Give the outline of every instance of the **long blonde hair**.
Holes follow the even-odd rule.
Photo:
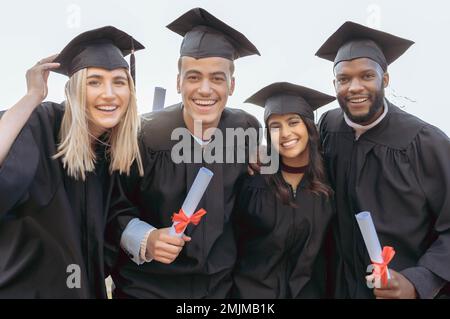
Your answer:
[[[91,172],[95,170],[96,157],[94,146],[96,138],[89,132],[89,116],[87,111],[86,98],[87,74],[87,68],[78,71],[71,76],[66,84],[65,91],[66,100],[65,111],[62,121],[59,136],[60,143],[54,158],[61,158],[62,163],[68,174],[76,179],[86,180],[86,172]],[[128,70],[126,71],[130,90],[130,99],[129,104],[125,113],[118,124],[110,130],[108,143],[109,143],[108,151],[110,160],[109,171],[111,175],[115,171],[129,175],[131,166],[135,160],[138,166],[139,174],[143,176],[143,167],[138,144],[138,135],[140,128],[140,119],[138,114],[134,83],[130,75]]]

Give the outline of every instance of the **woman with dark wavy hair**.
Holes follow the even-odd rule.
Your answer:
[[[275,174],[257,175],[247,178],[243,183],[242,189],[235,214],[235,226],[238,239],[238,258],[234,274],[233,298],[320,298],[325,296],[325,282],[326,276],[323,245],[330,220],[333,214],[332,199],[332,191],[327,182],[320,149],[320,140],[314,121],[314,110],[333,101],[334,97],[300,86],[284,82],[272,84],[260,90],[246,101],[265,108],[264,120],[267,131],[268,149],[279,154],[279,169]]]

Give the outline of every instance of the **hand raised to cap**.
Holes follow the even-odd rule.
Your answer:
[[[45,58],[39,61],[31,68],[26,72],[27,90],[27,94],[37,98],[39,104],[46,98],[48,93],[48,89],[47,82],[50,71],[57,68],[61,65],[59,63],[55,63],[51,62],[57,57],[57,54],[50,56]]]

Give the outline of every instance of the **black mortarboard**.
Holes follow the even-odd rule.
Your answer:
[[[314,121],[314,110],[335,100],[335,97],[328,95],[312,89],[286,82],[278,82],[269,85],[263,88],[246,100],[245,103],[252,103],[261,106],[265,108],[264,117],[264,122],[266,123],[271,114],[282,114],[295,113]]]
[[[54,71],[69,76],[82,69],[89,67],[97,67],[112,70],[118,68],[129,68],[128,63],[123,57],[131,53],[130,64],[130,72],[135,81],[135,69],[134,52],[145,48],[131,36],[124,32],[112,26],[106,26],[104,27],[88,31],[80,34],[67,44],[54,61],[61,64],[59,68]]]
[[[358,58],[370,58],[376,62],[386,71],[388,66],[405,52],[415,42],[401,38],[385,32],[380,31],[352,22],[347,21],[332,35],[325,42],[316,53],[317,56],[334,62],[334,66],[340,62],[352,60]]]
[[[188,56],[196,59],[210,57],[220,57],[228,59],[232,61],[241,57],[256,54],[261,55],[256,47],[242,34],[215,17],[205,10],[201,8],[193,8],[166,26],[172,31],[179,34],[184,37],[180,50],[180,56]]]

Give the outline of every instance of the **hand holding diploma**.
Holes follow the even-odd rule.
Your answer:
[[[417,292],[413,284],[404,276],[400,273],[390,269],[389,272],[391,277],[388,282],[387,286],[384,286],[380,288],[375,288],[373,292],[377,299],[414,299],[418,298]]]
[[[169,228],[156,229],[151,232],[147,240],[145,253],[147,259],[153,259],[162,263],[169,264],[173,262],[178,256],[182,249],[185,243],[192,239],[188,236],[184,235],[184,230],[190,222],[197,226],[203,216],[207,213],[204,209],[199,209],[195,214],[194,211],[204,194],[213,175],[211,171],[205,168],[201,168],[198,173],[179,212],[172,216],[173,225]]]
[[[373,275],[368,276],[369,282],[373,279],[375,279],[375,288],[381,288],[380,281],[381,279],[382,286],[386,287],[390,278],[391,278],[387,266],[396,253],[392,247],[386,246],[382,249],[371,217],[370,212],[361,212],[355,216],[357,220],[360,229],[373,266]]]
[[[147,240],[145,254],[145,258],[157,261],[165,264],[169,264],[173,262],[178,256],[186,242],[190,242],[191,238],[187,236],[180,237],[171,236],[169,233],[171,228],[162,228],[160,229],[156,229],[151,232]]]

